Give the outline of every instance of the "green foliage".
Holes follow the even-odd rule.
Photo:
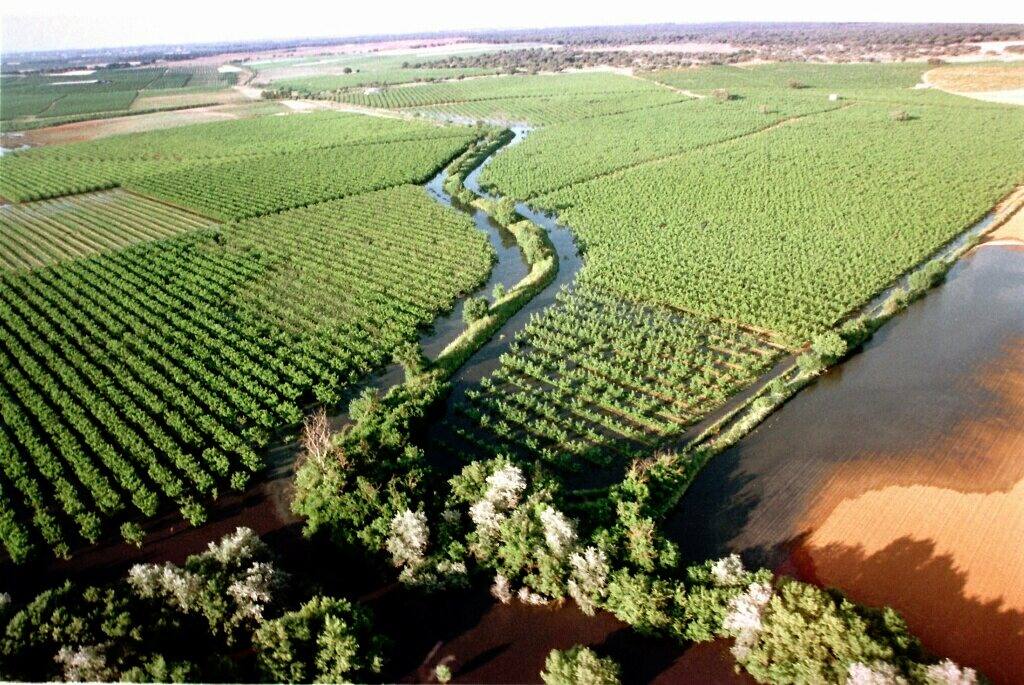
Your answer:
[[[466,299],[463,306],[463,319],[466,324],[471,324],[487,315],[490,306],[486,298],[482,297],[472,297]]]
[[[545,661],[545,669],[540,674],[545,685],[618,685],[620,681],[620,669],[617,663],[609,657],[600,657],[589,648],[577,645],[567,650],[552,650]]]
[[[296,494],[292,504],[293,511],[305,518],[305,533],[309,535],[323,530],[340,544],[365,546],[374,551],[383,550],[392,518],[422,496],[426,473],[422,451],[410,442],[410,436],[427,411],[445,392],[445,385],[433,374],[426,374],[394,388],[382,399],[364,396],[351,414],[355,422],[345,435],[333,456],[321,461],[306,460],[296,474]]]
[[[258,674],[276,682],[362,680],[381,671],[383,642],[373,633],[367,612],[341,599],[316,596],[295,611],[280,613],[278,601],[288,595],[285,576],[276,569],[265,545],[249,529],[240,529],[211,544],[206,552],[188,557],[184,565],[136,565],[125,578],[101,587],[80,587],[69,582],[41,593],[11,617],[0,611],[0,668],[5,678],[30,681],[253,682]]]
[[[151,517],[163,503],[173,503],[196,524],[204,519],[203,502],[262,466],[261,452],[276,432],[301,421],[300,407],[313,402],[338,403],[345,390],[385,363],[400,343],[418,338],[418,330],[484,279],[491,259],[488,243],[467,218],[430,200],[419,187],[402,187],[208,231],[200,231],[31,272],[0,272],[0,356],[5,394],[0,394],[0,463],[6,476],[0,496],[0,539],[16,558],[25,558],[25,531],[30,528],[61,556],[72,540],[95,540],[105,521],[138,514]]]
[[[137,522],[126,522],[121,525],[120,530],[123,539],[128,543],[137,547],[141,547],[145,538],[145,531]]]
[[[496,221],[503,226],[508,226],[517,220],[515,202],[511,197],[505,196],[500,199],[494,206],[493,216]]]
[[[812,340],[811,348],[821,359],[830,364],[844,356],[847,351],[847,344],[843,337],[836,331],[831,330],[816,334]]]
[[[850,602],[837,593],[830,592],[805,583],[783,582],[770,601],[762,618],[763,625],[740,663],[758,682],[769,683],[785,682],[800,683],[845,682],[849,667],[853,663],[872,664],[879,662],[895,664],[904,673],[910,661],[921,658],[920,645],[908,633],[906,625],[891,609],[879,610],[866,609]]]
[[[257,653],[257,665],[261,678],[269,682],[338,682],[365,681],[371,676],[379,673],[383,662],[381,642],[371,631],[371,623],[365,610],[354,606],[346,600],[318,596],[312,598],[296,611],[287,612],[280,617],[266,622],[254,633],[253,644]]]

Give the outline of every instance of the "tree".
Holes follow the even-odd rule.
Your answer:
[[[345,600],[316,595],[299,609],[286,613],[279,618],[265,622],[253,635],[253,644],[257,654],[257,668],[266,680],[272,682],[336,682],[367,681],[371,675],[379,673],[383,664],[382,639],[371,632],[371,621],[366,611]]]
[[[465,301],[463,309],[463,319],[466,324],[469,325],[486,316],[489,310],[489,303],[484,297],[470,297]]]
[[[402,366],[407,380],[423,372],[427,365],[427,361],[418,342],[410,340],[399,343],[393,354],[393,360]]]
[[[567,650],[561,651],[556,649],[551,651],[545,662],[545,668],[540,675],[545,685],[618,685],[620,681],[620,666],[610,657],[600,657],[590,649],[579,644]]]
[[[307,455],[317,460],[322,460],[330,451],[332,444],[332,436],[325,409],[320,408],[306,417],[300,438],[300,442]]]
[[[812,340],[812,349],[824,362],[829,363],[839,359],[845,355],[847,351],[847,343],[839,333],[833,330],[829,330],[816,335]]]
[[[492,290],[492,298],[496,301],[501,299],[506,294],[506,290],[505,286],[501,283],[496,283]]]

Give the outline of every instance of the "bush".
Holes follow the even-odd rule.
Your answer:
[[[318,596],[311,599],[296,611],[289,612],[278,618],[264,623],[253,635],[253,644],[257,654],[257,669],[268,682],[339,682],[366,681],[370,675],[379,674],[383,662],[380,638],[372,634],[370,619],[365,611],[345,600]]]
[[[120,528],[121,535],[126,542],[135,546],[141,548],[145,536],[145,532],[139,524],[134,522],[125,522]]]
[[[494,206],[493,217],[497,222],[503,226],[508,226],[516,221],[517,217],[515,202],[511,197],[505,196],[500,199]]]
[[[472,297],[465,300],[463,311],[463,319],[466,324],[469,325],[486,316],[489,310],[489,304],[485,297]]]
[[[577,645],[567,650],[552,650],[546,660],[544,670],[540,675],[545,685],[618,685],[620,681],[620,668],[615,661],[607,657],[601,658],[589,648]]]
[[[890,113],[890,118],[894,121],[898,122],[902,122],[909,121],[911,118],[910,114],[904,110],[895,110]]]
[[[814,352],[821,358],[824,363],[831,363],[843,357],[847,351],[847,343],[839,333],[830,329],[813,337],[811,347]]]

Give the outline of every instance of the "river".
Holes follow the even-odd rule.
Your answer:
[[[685,560],[695,561],[739,551],[750,564],[767,566],[846,591],[855,599],[873,605],[891,604],[905,616],[913,632],[936,652],[977,667],[998,682],[1017,682],[1024,669],[1024,268],[1022,249],[984,245],[957,262],[945,283],[884,326],[860,353],[822,376],[737,445],[711,461],[692,484],[669,523],[672,538],[680,544]]]

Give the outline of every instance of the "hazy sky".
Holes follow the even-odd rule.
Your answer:
[[[931,0],[858,0],[854,2],[830,2],[819,0],[732,0],[720,3],[673,0],[591,0],[587,1],[541,0],[517,0],[513,3],[482,0],[336,0],[327,3],[304,0],[232,3],[204,0],[5,0],[0,18],[0,48],[5,52],[67,48],[128,46],[163,43],[208,42],[250,39],[339,36],[463,29],[647,23],[651,22],[774,21],[1017,22],[1024,22],[1024,4],[1016,0],[982,0],[956,3]]]

